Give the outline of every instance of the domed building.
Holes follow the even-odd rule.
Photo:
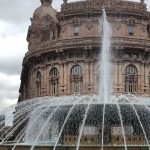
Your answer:
[[[57,12],[52,6],[52,0],[41,0],[41,6],[36,9],[31,20],[31,24],[29,27],[27,36],[28,46],[28,51],[25,56],[23,62],[23,66],[21,78],[20,95],[19,101],[31,98],[47,96],[56,96],[77,94],[86,95],[90,95],[97,94],[98,90],[97,84],[99,79],[99,74],[97,70],[100,70],[99,57],[101,53],[102,37],[102,29],[100,21],[103,7],[105,7],[107,18],[112,28],[111,62],[112,66],[111,74],[112,78],[112,94],[117,95],[129,93],[137,95],[150,96],[150,12],[148,11],[144,0],[140,0],[140,2],[134,2],[123,0],[89,0],[74,2],[70,2],[64,0],[60,11]]]
[[[123,150],[150,150],[150,107],[149,103],[150,91],[150,13],[147,9],[145,1],[141,0],[138,2],[123,0],[88,0],[73,2],[68,2],[68,0],[64,0],[60,11],[56,11],[52,6],[52,0],[41,0],[41,6],[35,10],[29,27],[27,36],[28,46],[28,51],[24,57],[21,77],[20,96],[17,105],[11,107],[13,114],[13,125],[7,128],[3,127],[0,128],[2,134],[0,148],[3,150],[33,150],[46,149],[56,150],[60,149],[63,150],[67,149],[72,150],[112,150],[116,149]],[[111,42],[110,53],[111,69],[107,72],[111,71],[111,79],[106,78],[111,81],[112,87],[112,96],[106,96],[109,92],[109,85],[104,83],[100,75],[105,72],[109,64],[103,61],[103,51],[107,51],[109,43],[104,50],[105,36],[110,37],[109,33],[111,34]],[[111,24],[112,33],[106,32],[106,20]],[[98,86],[101,85],[106,85],[108,90],[102,90],[104,93],[100,92],[102,88]],[[7,116],[10,109],[3,112],[3,116]],[[105,17],[105,11],[107,15],[107,19]]]

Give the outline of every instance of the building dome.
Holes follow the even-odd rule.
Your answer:
[[[46,16],[48,15],[54,19],[56,22],[57,20],[56,15],[57,11],[51,6],[52,0],[41,0],[42,5],[39,7],[34,11],[33,18],[36,18],[41,19]]]

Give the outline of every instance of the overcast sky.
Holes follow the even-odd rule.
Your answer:
[[[20,81],[21,66],[23,57],[27,50],[26,34],[27,34],[28,27],[30,24],[30,17],[32,17],[32,15],[35,9],[41,5],[40,0],[0,0],[0,107],[4,107],[13,104],[17,101]],[[62,2],[62,0],[54,0],[53,5],[56,9],[59,9]],[[150,3],[150,0],[148,0],[145,2]],[[136,1],[141,1],[139,0],[133,0]],[[76,0],[71,0],[74,1],[78,1]]]

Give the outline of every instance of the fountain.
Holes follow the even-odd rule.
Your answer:
[[[103,10],[103,39],[101,59],[101,71],[100,90],[99,95],[89,96],[74,96],[52,97],[37,98],[19,103],[6,109],[1,112],[2,116],[8,113],[8,109],[12,115],[7,118],[7,126],[5,126],[5,121],[4,117],[0,120],[1,146],[9,145],[13,150],[20,146],[25,146],[32,150],[39,146],[48,146],[55,150],[59,147],[63,148],[68,147],[78,150],[81,148],[87,149],[89,146],[95,149],[99,148],[104,149],[118,147],[127,150],[128,148],[135,149],[141,148],[150,149],[150,108],[147,102],[149,99],[145,97],[136,97],[132,95],[110,96],[110,72],[109,53],[111,41],[111,28],[107,20],[105,10]],[[12,121],[13,116],[13,126],[8,126]]]
[[[111,82],[111,76],[110,69],[111,71],[110,62],[110,55],[111,39],[111,27],[108,21],[107,22],[106,13],[104,9],[103,10],[103,14],[101,22],[100,20],[100,25],[102,21],[102,30],[103,36],[102,45],[102,49],[100,63],[101,64],[100,69],[101,67],[100,76],[101,78],[100,79],[99,90],[100,88],[99,95],[103,98],[104,102],[105,102],[109,101],[111,93],[110,89],[112,88],[110,88]]]

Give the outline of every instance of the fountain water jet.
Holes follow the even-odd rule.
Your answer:
[[[102,142],[101,149],[103,150],[103,146],[104,142],[103,139],[104,135],[105,118],[105,105],[110,99],[111,92],[110,91],[111,78],[110,71],[111,67],[110,66],[110,55],[111,39],[111,27],[108,21],[107,20],[105,9],[103,7],[103,14],[101,22],[100,20],[100,25],[102,20],[102,31],[103,35],[102,46],[101,58],[100,60],[101,64],[100,79],[99,90],[100,88],[99,94],[101,98],[102,96],[104,103],[103,109],[103,113],[102,130]]]
[[[35,145],[40,137],[45,128],[48,123],[52,118],[55,113],[59,108],[59,107],[58,105],[55,109],[50,115],[45,123],[44,123],[40,132],[35,140],[35,141],[32,146],[30,150],[34,150]]]
[[[80,142],[83,130],[85,123],[85,122],[87,118],[88,112],[90,108],[91,102],[93,101],[93,97],[89,102],[86,109],[85,115],[83,121],[81,125],[81,129],[79,131],[79,137],[78,138],[76,150],[79,150]]]
[[[102,44],[102,50],[101,54],[100,63],[101,64],[100,67],[101,68],[100,75],[100,82],[99,86],[100,92],[99,90],[99,95],[103,98],[104,102],[108,102],[110,100],[111,90],[111,76],[110,69],[111,71],[110,62],[110,54],[111,40],[112,30],[111,32],[111,27],[108,21],[107,20],[105,9],[103,9],[103,16],[101,21],[102,21],[102,31],[103,35]],[[101,22],[99,23],[101,24]]]
[[[121,124],[123,137],[125,150],[127,150],[127,146],[125,134],[125,131],[123,123],[123,119],[122,119],[120,107],[118,103],[116,101],[116,103],[118,110],[119,115]]]
[[[68,120],[70,115],[72,112],[74,108],[78,103],[80,101],[80,97],[79,99],[75,101],[75,102],[71,108],[67,116],[66,117],[66,118],[63,124],[59,134],[57,140],[53,149],[54,150],[55,150],[59,141],[60,137],[62,133],[66,123],[67,123],[67,119]]]

